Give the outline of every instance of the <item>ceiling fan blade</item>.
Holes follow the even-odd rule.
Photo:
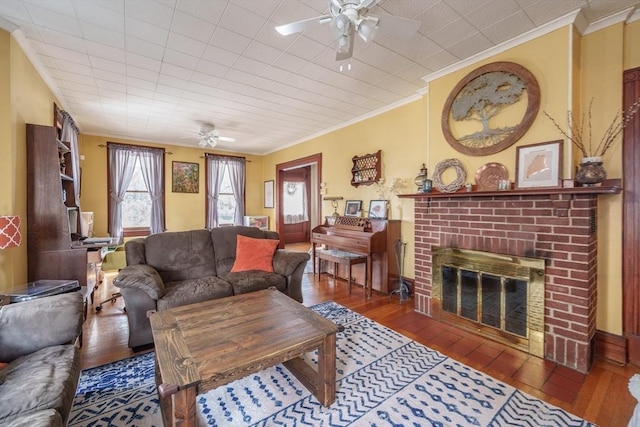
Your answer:
[[[331,16],[327,15],[316,17],[303,20],[282,25],[275,27],[276,31],[282,35],[285,36],[304,31],[305,29],[309,28],[313,25],[327,19],[331,19]]]
[[[235,138],[219,136],[215,138],[219,140],[219,141],[234,142],[236,141]]]
[[[384,15],[379,15],[378,26],[379,31],[403,40],[408,40],[417,32],[421,24],[420,21],[417,21],[392,15],[382,14]]]

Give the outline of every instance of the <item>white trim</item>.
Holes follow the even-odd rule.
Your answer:
[[[573,61],[574,46],[576,42],[573,31],[569,31],[568,35],[569,41],[568,58],[567,89],[567,102],[568,110],[572,110],[573,90],[573,76],[574,72]],[[570,140],[569,143],[563,143],[563,161],[560,179],[568,179],[572,177],[573,160],[572,151],[572,144]],[[567,131],[570,136],[573,132],[570,126]]]
[[[635,7],[631,7],[617,13],[607,16],[591,23],[581,34],[583,35],[587,35],[605,28],[615,24],[627,21],[629,17],[634,13]]]
[[[630,15],[626,22],[628,24],[630,24],[639,20],[640,20],[640,7],[636,8],[635,12]]]
[[[484,51],[423,77],[421,79],[427,83],[434,80],[493,56],[535,39],[551,32],[569,25],[573,24],[580,13],[580,9],[562,16],[539,27],[533,29],[519,36],[501,43]]]

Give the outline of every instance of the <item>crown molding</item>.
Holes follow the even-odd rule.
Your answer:
[[[628,24],[630,24],[639,20],[640,20],[640,7],[637,7],[634,13],[632,13],[629,17],[626,22]]]
[[[592,23],[588,25],[586,29],[580,33],[583,35],[587,35],[605,28],[615,24],[622,23],[628,23],[629,18],[636,12],[635,15],[639,15],[638,14],[635,7],[631,7],[617,13],[607,16]]]
[[[535,39],[561,28],[575,23],[581,13],[580,9],[566,14],[542,26],[533,29],[519,36],[501,43],[495,46],[442,69],[438,71],[427,75],[421,79],[427,83],[437,79],[503,52]]]

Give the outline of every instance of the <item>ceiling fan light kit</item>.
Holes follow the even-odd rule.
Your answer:
[[[300,32],[318,23],[323,24],[328,22],[333,35],[337,41],[336,62],[350,58],[353,54],[354,34],[358,34],[365,42],[371,42],[379,30],[397,38],[407,40],[418,31],[421,22],[413,20],[385,14],[379,16],[368,16],[369,9],[376,5],[379,0],[329,0],[329,15],[325,15],[278,26],[275,29],[282,35],[288,35]]]

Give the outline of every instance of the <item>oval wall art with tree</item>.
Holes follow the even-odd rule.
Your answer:
[[[526,68],[512,62],[496,62],[481,67],[471,72],[460,81],[452,91],[445,104],[441,120],[443,132],[448,143],[459,152],[475,156],[489,155],[502,151],[520,139],[532,124],[539,110],[540,98],[539,86],[535,78]]]

